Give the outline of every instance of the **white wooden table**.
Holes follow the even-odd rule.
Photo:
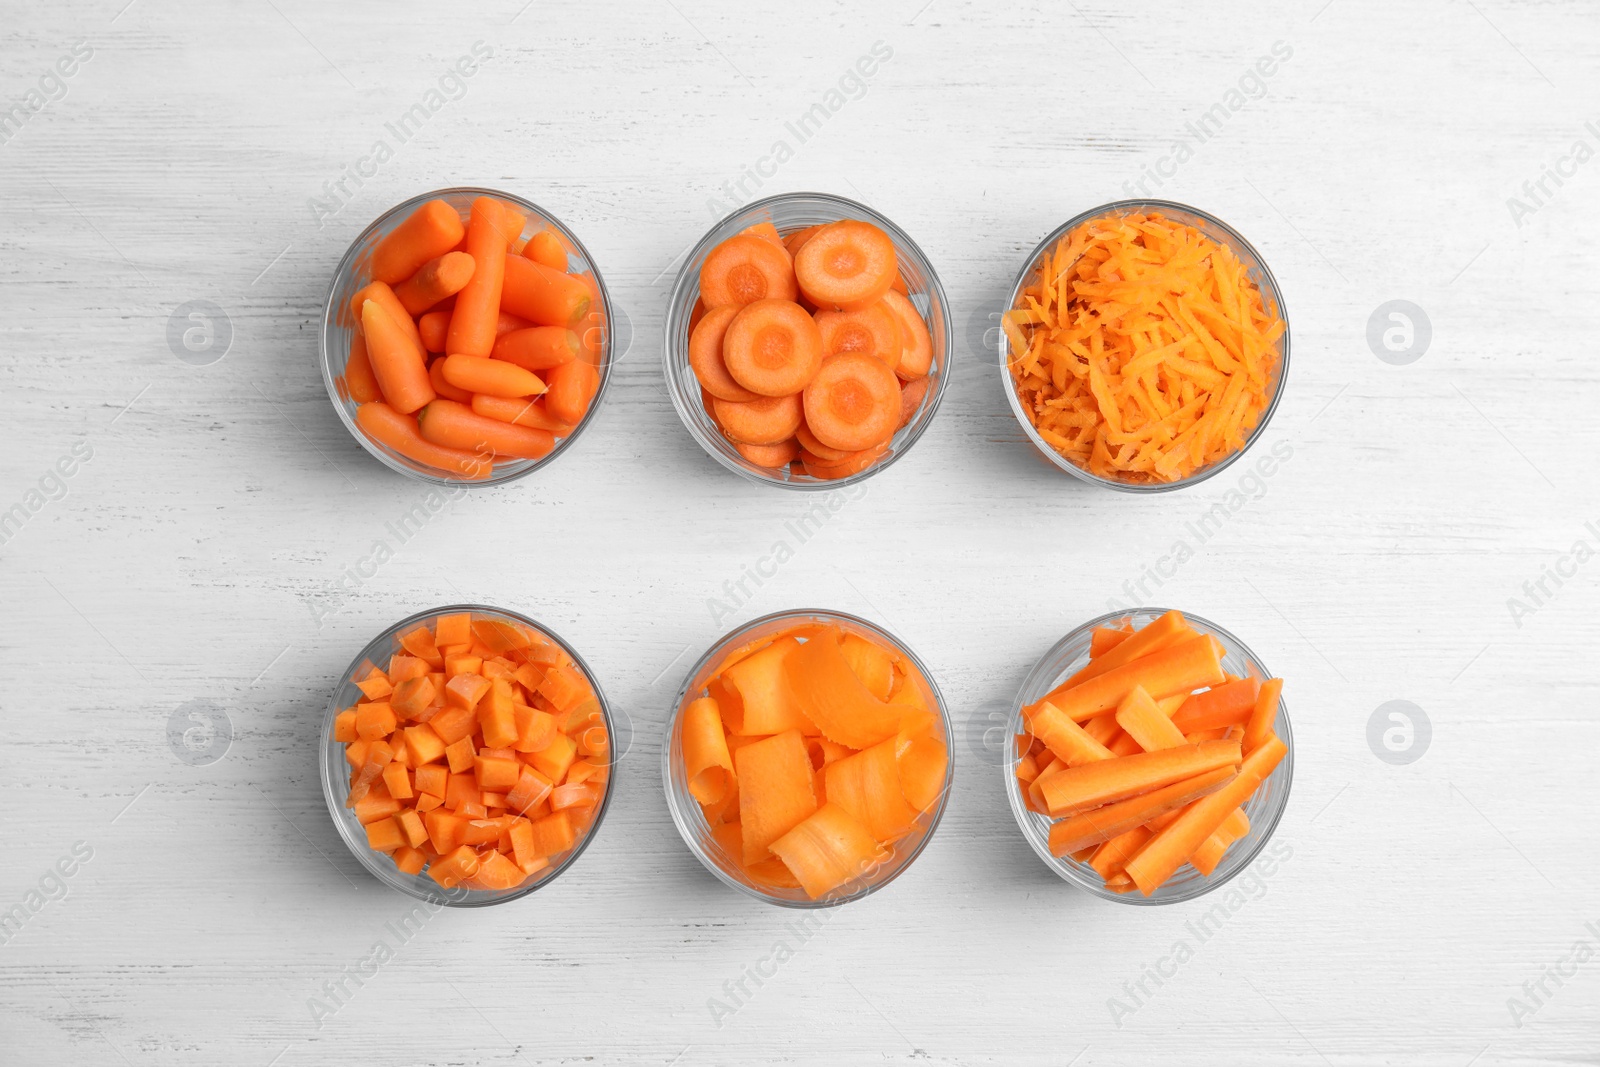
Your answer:
[[[8,7],[0,26],[4,101],[39,90],[0,143],[0,511],[18,504],[0,550],[7,627],[0,643],[0,912],[18,906],[0,940],[0,1062],[45,1064],[844,1063],[1502,1064],[1600,1062],[1600,964],[1573,946],[1600,947],[1595,790],[1600,371],[1595,370],[1600,14],[1587,4],[1341,0],[1124,9],[1101,1],[1014,9],[936,0],[814,12],[795,4],[501,2],[466,16],[432,5],[77,1]],[[675,258],[735,202],[794,188],[833,191],[873,204],[909,230],[937,264],[958,314],[957,374],[931,431],[736,610],[739,621],[788,606],[835,606],[886,623],[932,664],[962,734],[953,801],[934,841],[907,875],[800,943],[788,914],[733,894],[700,868],[678,839],[660,795],[660,728],[684,669],[725,628],[708,605],[810,502],[734,479],[698,450],[667,401],[658,356]],[[1017,833],[982,733],[1035,659],[1066,630],[1105,609],[1221,501],[1227,521],[1147,598],[1222,622],[1285,676],[1298,742],[1295,792],[1277,838],[1293,852],[1202,939],[1193,932],[1212,903],[1149,910],[1096,902],[1048,874]],[[422,491],[369,459],[334,418],[314,355],[327,277],[349,241],[378,211],[414,193],[458,183],[526,194],[576,227],[631,321],[631,344],[596,423],[561,462],[533,480],[459,497],[371,577],[339,584]],[[334,675],[372,633],[414,609],[469,598],[527,610],[576,644],[634,728],[611,813],[594,845],[560,882],[513,907],[439,914],[401,946],[389,928],[410,905],[360,872],[328,821],[312,755]],[[1139,499],[1080,486],[1034,459],[976,342],[1026,250],[1070,213],[1138,191],[1212,209],[1263,250],[1286,291],[1294,329],[1292,385],[1261,447],[1293,450],[1271,478],[1241,485],[1242,467],[1193,491]],[[1369,316],[1393,299],[1420,306],[1432,328],[1419,359],[1368,346]],[[1394,765],[1368,745],[1368,719],[1394,699],[1422,708],[1432,728]],[[185,362],[168,343],[169,316],[191,300],[221,308],[212,342]],[[225,716],[232,744],[208,764],[168,737]],[[314,1018],[326,984],[365,971],[334,1013]],[[782,940],[795,954],[758,988],[746,978]],[[445,77],[476,42],[493,54],[467,79]],[[892,53],[859,83],[850,72],[877,44]],[[738,980],[754,994],[714,1021]],[[388,126],[424,104],[403,144]]]

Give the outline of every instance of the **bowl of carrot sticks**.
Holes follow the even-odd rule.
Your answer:
[[[1127,200],[1096,207],[1069,220],[1045,238],[1023,264],[1002,317],[1000,352],[1003,387],[1023,431],[1049,462],[1084,481],[1128,492],[1158,492],[1191,486],[1224,470],[1259,440],[1277,407],[1289,365],[1290,335],[1282,294],[1265,261],[1243,236],[1215,216],[1185,205],[1160,200]]]
[[[566,225],[528,200],[490,189],[451,187],[412,198],[382,214],[352,243],[335,272],[326,301],[321,342],[324,382],[342,421],[365,449],[394,471],[435,484],[497,485],[525,476],[551,462],[576,440],[598,407],[610,374],[611,310],[607,290],[589,253]]]
[[[1214,623],[1173,610],[1143,609],[1101,616],[1068,634],[1039,661],[1022,685],[1010,723],[1014,743],[1003,771],[1012,810],[1029,844],[1057,875],[1103,898],[1138,904],[1173,904],[1208,894],[1251,866],[1267,845],[1285,808],[1293,778],[1293,741],[1282,684],[1241,641]]]
[[[841,905],[876,892],[908,868],[931,838],[945,807],[953,777],[951,725],[941,695],[923,664],[894,635],[862,619],[830,610],[780,612],[755,621],[719,639],[689,672],[672,715],[663,752],[663,777],[671,816],[692,853],[722,882],[753,897],[788,908],[817,908]]]
[[[857,482],[889,466],[909,450],[931,424],[946,384],[952,333],[948,305],[939,279],[919,246],[895,224],[863,204],[826,194],[796,192],[753,202],[722,219],[690,252],[678,276],[668,309],[664,355],[666,377],[675,406],[690,435],[722,466],[754,481],[801,490],[821,490]]]
[[[522,614],[483,605],[462,603],[411,615],[380,634],[361,651],[340,679],[330,701],[323,727],[321,773],[326,802],[340,835],[361,864],[380,881],[413,897],[454,906],[483,906],[517,899],[547,885],[571,866],[593,838],[607,810],[614,764],[611,711],[592,673],[576,652],[550,631]]]

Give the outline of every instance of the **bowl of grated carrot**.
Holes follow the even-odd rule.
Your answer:
[[[1237,638],[1212,622],[1173,610],[1142,609],[1103,615],[1070,632],[1038,661],[1016,697],[1007,735],[1015,739],[1003,768],[1006,791],[1016,820],[1030,846],[1056,875],[1103,899],[1142,905],[1177,903],[1205,896],[1256,865],[1265,878],[1293,852],[1283,843],[1267,848],[1287,804],[1293,777],[1293,738],[1280,680]]]
[[[1290,335],[1282,294],[1263,258],[1237,231],[1205,211],[1168,201],[1127,200],[1096,207],[1066,222],[1040,242],[1018,275],[1004,313],[999,347],[1004,389],[1019,423],[1040,452],[1057,467],[1086,481],[1127,492],[1159,492],[1191,486],[1222,471],[1260,439],[1278,404],[1289,365]]]
[[[778,906],[819,909],[849,903],[881,889],[910,867],[932,836],[947,803],[953,778],[951,723],[942,697],[924,665],[894,636],[869,622],[840,612],[807,610],[773,613],[720,638],[690,671],[680,691],[663,749],[663,777],[669,809],[685,844],[706,868],[728,886]]]
[[[751,202],[718,222],[690,252],[677,278],[667,311],[664,369],[675,408],[694,440],[722,466],[750,480],[797,490],[824,490],[854,483],[885,469],[911,448],[931,424],[949,377],[952,328],[947,299],[930,261],[912,239],[886,217],[855,201],[821,193],[791,193]]]

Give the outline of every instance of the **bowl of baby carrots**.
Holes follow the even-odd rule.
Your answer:
[[[484,906],[520,898],[548,884],[569,868],[591,841],[607,810],[614,764],[611,712],[591,671],[574,650],[548,629],[521,614],[483,605],[462,603],[419,612],[386,629],[360,652],[335,687],[323,725],[320,765],[325,798],[339,834],[363,866],[383,883],[416,898],[454,906]]]
[[[1128,492],[1161,492],[1193,485],[1224,470],[1260,439],[1281,397],[1289,363],[1290,335],[1282,294],[1263,258],[1235,229],[1204,211],[1166,200],[1125,200],[1093,208],[1069,220],[1045,238],[1023,264],[1002,317],[1000,357],[1003,386],[1018,422],[1043,456],[1060,469],[1090,483]]]
[[[1019,690],[1009,730],[1014,743],[1004,767],[1005,786],[1016,819],[1031,847],[1057,875],[1103,898],[1136,904],[1177,904],[1209,893],[1250,867],[1267,846],[1286,807],[1293,776],[1293,741],[1282,684],[1240,640],[1212,622],[1173,610],[1142,609],[1104,615],[1069,633],[1038,662]]]
[[[952,333],[948,305],[939,279],[919,246],[895,224],[863,204],[827,194],[794,192],[753,202],[721,220],[691,251],[677,279],[668,309],[664,358],[667,383],[681,419],[700,446],[723,466],[751,480],[802,490],[817,490],[851,484],[886,468],[912,447],[932,421],[946,384]]]
[[[694,856],[723,883],[768,903],[795,908],[832,907],[862,898],[887,885],[914,862],[939,824],[953,780],[951,724],[940,693],[923,664],[892,634],[864,620],[838,612],[805,609],[768,615],[722,637],[691,669],[679,694],[663,749],[663,779],[673,820]]]
[[[611,310],[607,290],[587,250],[562,222],[527,200],[496,190],[452,187],[414,197],[382,214],[352,243],[335,272],[325,306],[321,353],[325,383],[341,419],[364,448],[393,470],[435,484],[498,485],[525,476],[551,462],[574,441],[591,420],[608,382],[611,360]]]

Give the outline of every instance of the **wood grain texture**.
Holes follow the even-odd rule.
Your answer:
[[[0,912],[24,900],[78,841],[93,855],[0,949],[0,1059],[21,1064],[868,1063],[1559,1064],[1600,1062],[1600,960],[1579,967],[1518,1027],[1507,1006],[1596,926],[1596,561],[1519,621],[1506,603],[1599,526],[1596,160],[1582,163],[1519,225],[1506,203],[1583,140],[1599,149],[1600,12],[1575,0],[1178,5],[895,3],[872,8],[645,0],[611,5],[509,0],[466,14],[415,4],[69,2],[9,8],[0,27],[0,100],[17,101],[82,37],[94,53],[0,150],[0,511],[21,500],[76,445],[93,453],[0,549],[0,588],[13,621],[0,636]],[[932,665],[962,736],[953,803],[927,852],[892,888],[841,911],[803,945],[784,914],[726,891],[682,847],[660,796],[661,726],[684,669],[728,624],[707,607],[807,503],[742,483],[703,455],[679,423],[661,383],[661,325],[677,257],[738,198],[815,188],[866,200],[905,227],[937,264],[957,316],[956,376],[930,432],[744,603],[738,619],[797,605],[840,607],[887,624]],[[1207,941],[1190,932],[1215,901],[1152,911],[1099,903],[1051,877],[1018,835],[981,736],[1039,654],[1155,564],[1230,487],[1252,496],[1151,598],[1222,622],[1286,678],[1298,744],[1295,791],[1277,837],[1294,853]],[[500,602],[538,616],[582,651],[634,731],[603,832],[571,873],[521,905],[434,916],[320,1026],[307,1001],[365,959],[409,905],[363,875],[326,818],[312,751],[332,679],[373,632],[415,609],[465,598]],[[453,183],[503,186],[546,206],[581,234],[630,320],[632,342],[595,424],[561,462],[533,480],[457,498],[352,595],[336,585],[421,491],[368,458],[333,415],[315,360],[328,275],[354,234],[392,202]],[[1068,215],[1119,196],[1183,143],[1191,153],[1155,193],[1214,210],[1261,248],[1285,290],[1295,332],[1291,387],[1262,446],[1293,454],[1259,487],[1230,472],[1195,490],[1140,500],[1075,484],[1032,456],[977,341],[1028,249]],[[310,206],[479,40],[494,56],[324,220]],[[1413,700],[1432,720],[1432,747],[1415,764],[1391,767],[1368,751],[1367,718],[1391,699]],[[224,308],[234,341],[219,363],[191,367],[168,350],[168,315],[196,298]],[[1393,298],[1425,308],[1432,346],[1409,366],[1381,363],[1366,344],[1367,316]],[[188,767],[168,748],[168,716],[194,699],[223,708],[235,735],[220,762]],[[1293,53],[1203,144],[1185,135],[1278,41]],[[1109,1004],[1183,940],[1194,953],[1120,1017]],[[786,127],[833,90],[846,102],[803,144]],[[841,78],[879,40],[894,52],[857,95]],[[796,953],[758,987],[745,977],[781,940]],[[739,980],[753,993],[730,1019],[707,1006]],[[738,188],[782,140],[792,151]]]

